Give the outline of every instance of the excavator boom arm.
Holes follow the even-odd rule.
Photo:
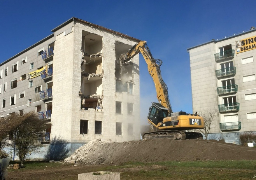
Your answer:
[[[125,62],[129,61],[132,58],[139,53],[141,53],[144,58],[146,62],[148,67],[148,71],[152,78],[154,82],[158,100],[161,105],[168,109],[170,115],[171,112],[172,114],[172,109],[170,103],[168,94],[168,90],[167,86],[163,80],[161,74],[160,65],[161,67],[162,61],[159,59],[154,59],[146,43],[146,41],[141,41],[132,47],[126,55],[126,57],[124,61]]]

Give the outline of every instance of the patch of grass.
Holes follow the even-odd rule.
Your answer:
[[[57,167],[62,166],[64,165],[58,162],[53,162],[51,163],[43,161],[26,161],[24,164],[24,168],[21,168],[21,170],[25,170],[27,171],[31,170],[42,169],[47,167],[51,168],[52,167]],[[19,162],[11,161],[10,164],[14,164],[18,163],[19,165]]]
[[[256,161],[197,161],[181,162],[174,161],[170,162],[161,162],[149,163],[133,162],[127,163],[120,165],[79,165],[75,169],[73,165],[68,165],[60,163],[36,162],[25,162],[26,167],[22,169],[10,172],[10,176],[13,172],[13,177],[18,177],[22,176],[24,180],[25,178],[30,179],[33,177],[38,180],[45,179],[77,179],[77,174],[89,172],[104,171],[121,172],[121,179],[124,180],[128,179],[137,180],[164,179],[223,179],[252,179],[256,174]],[[38,174],[42,173],[41,169],[46,170],[42,172],[44,172],[44,176]],[[26,177],[32,174],[33,176]],[[18,172],[21,175],[17,175]]]
[[[256,161],[250,161],[246,160],[234,161],[230,160],[232,161],[197,161],[179,162],[163,162],[157,163],[155,164],[163,165],[171,167],[171,166],[184,167],[190,167],[207,168],[226,168],[243,169],[256,169]]]

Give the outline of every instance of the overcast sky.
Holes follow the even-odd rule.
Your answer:
[[[250,0],[175,0],[95,0],[91,1],[87,0],[46,0],[42,1],[36,0],[0,0],[0,62],[4,61],[51,34],[51,30],[72,17],[76,17],[128,35],[142,40],[146,40],[154,58],[163,60],[163,64],[161,68],[163,78],[169,89],[169,95],[173,111],[182,111],[192,112],[192,103],[189,55],[187,51],[188,48],[216,39],[220,39],[249,30],[252,26],[256,26],[256,0]],[[141,55],[140,59],[141,79],[141,118],[146,119],[148,109],[150,102],[157,101],[156,94],[153,82],[147,71],[147,67]]]

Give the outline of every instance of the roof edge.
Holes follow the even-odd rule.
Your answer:
[[[74,17],[71,18],[65,22],[53,29],[52,28],[52,32],[54,32],[58,30],[68,24],[72,22],[72,21],[76,22],[80,22],[89,26],[92,27],[108,32],[116,35],[122,37],[129,39],[133,41],[135,41],[137,42],[142,41],[136,38],[132,37],[122,33],[109,29],[99,25],[94,24],[84,20]]]
[[[32,45],[24,50],[20,52],[12,57],[1,63],[0,64],[1,67],[3,65],[15,58],[19,56],[29,50],[41,43],[49,39],[55,35],[53,34],[52,34],[48,36]]]
[[[192,47],[187,49],[187,51],[188,51],[195,48],[208,44],[214,42],[215,43],[230,39],[236,37],[246,34],[252,32],[256,31],[256,29],[251,29],[251,30],[237,34],[238,35],[235,35],[225,38],[218,40],[214,40],[213,38],[213,40],[199,45],[195,46]]]

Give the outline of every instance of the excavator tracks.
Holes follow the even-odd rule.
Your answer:
[[[143,138],[143,139],[147,140],[145,139],[162,138],[167,138],[177,140],[194,139],[202,138],[202,134],[201,133],[193,132],[176,131],[172,131],[174,130],[170,131],[157,131],[146,133],[144,133]]]

